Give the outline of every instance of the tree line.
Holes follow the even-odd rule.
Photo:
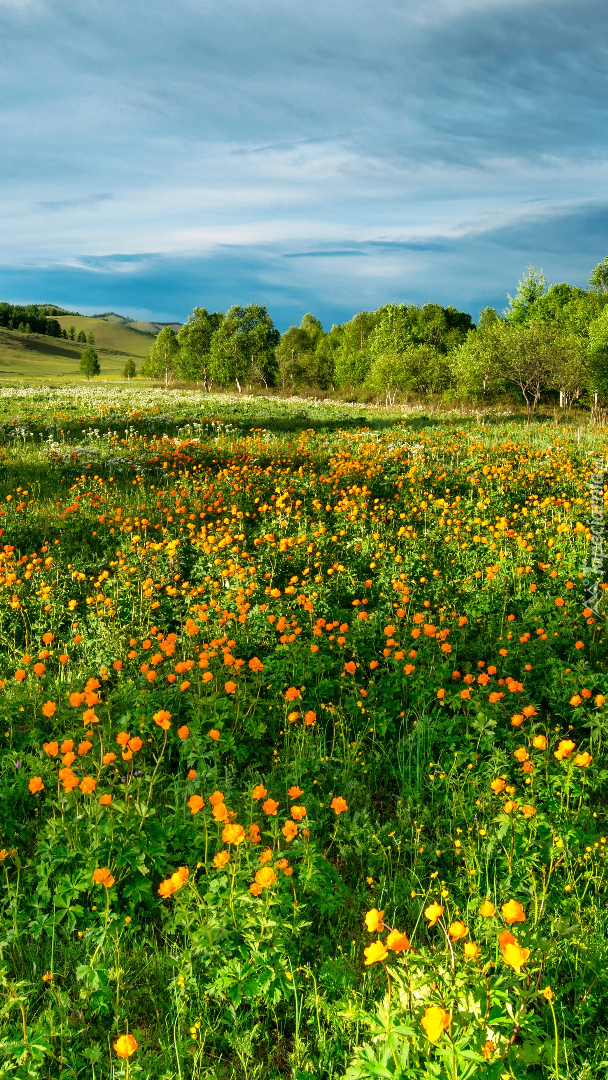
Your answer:
[[[36,304],[22,305],[15,305],[5,302],[0,302],[0,326],[23,333],[29,333],[45,335],[53,337],[75,340],[75,327],[70,327],[69,333],[63,329],[54,316],[61,315],[71,315],[78,314],[50,305],[40,305]],[[82,330],[77,340],[85,342],[89,340],[86,335],[82,338]]]
[[[169,327],[161,330],[141,369],[141,375],[164,380],[166,387],[173,378],[200,384],[208,391],[214,388],[275,388],[285,393],[313,391],[373,392],[390,404],[409,395],[441,395],[446,399],[461,396],[489,403],[509,393],[534,412],[542,400],[551,398],[563,404],[608,401],[608,257],[593,270],[587,290],[563,283],[551,285],[530,266],[502,314],[491,308],[482,309],[477,326],[468,313],[431,303],[425,305],[387,304],[374,311],[363,311],[326,332],[320,321],[310,313],[280,336],[265,305],[234,306],[225,314],[197,307],[177,334]]]

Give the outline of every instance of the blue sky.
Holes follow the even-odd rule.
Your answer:
[[[225,311],[232,303],[266,302],[281,330],[310,310],[327,326],[389,301],[453,304],[474,314],[488,303],[501,309],[530,261],[551,280],[584,285],[593,266],[608,252],[608,8],[603,0],[332,0],[85,0],[0,0],[0,300],[50,301],[88,313],[111,309],[143,318],[184,320],[194,304]]]

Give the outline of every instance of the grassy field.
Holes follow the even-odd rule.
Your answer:
[[[607,431],[510,416],[458,416],[95,385],[66,388],[0,387],[0,691],[5,726],[0,733],[0,1077],[64,1080],[139,1077],[143,1080],[373,1080],[601,1080],[608,1076],[608,1034],[606,658],[603,582],[590,568],[591,510],[601,531]]]
[[[80,343],[34,334],[23,334],[0,327],[0,380],[64,378],[71,380],[79,377],[78,366],[81,353],[86,346]],[[74,325],[77,334],[82,329],[87,335],[92,332],[95,340],[94,347],[99,357],[102,378],[121,378],[126,360],[131,356],[139,369],[154,340],[153,336],[121,325],[83,316],[58,316],[57,320],[67,331]]]

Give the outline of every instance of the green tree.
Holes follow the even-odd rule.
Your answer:
[[[65,328],[60,328],[60,335],[63,339],[68,340],[68,334]]]
[[[89,332],[87,339],[87,343],[90,345],[94,345],[95,341],[94,336],[92,332]]]
[[[78,334],[77,338],[77,342],[80,343],[86,344],[87,342],[87,337],[85,331],[81,329]]]
[[[529,314],[531,307],[547,292],[547,283],[542,271],[538,274],[532,264],[527,267],[527,273],[519,283],[516,295],[512,298],[508,293],[509,306],[504,312],[505,319],[513,323],[520,323],[525,321]]]
[[[69,339],[74,342],[75,338],[76,329],[74,326],[70,326],[69,331]]]
[[[197,382],[202,381],[205,391],[209,391],[211,387],[210,370],[210,356],[211,344],[213,336],[220,326],[223,320],[223,314],[219,312],[209,313],[206,308],[194,308],[187,322],[181,328],[178,333],[177,338],[180,348],[178,363],[179,374],[183,378]]]
[[[88,380],[92,377],[100,374],[100,367],[97,354],[93,348],[86,348],[81,355],[79,365],[79,369],[82,374],[85,374]]]
[[[129,380],[135,377],[137,372],[135,363],[133,359],[129,358],[126,362],[123,371],[123,377]]]
[[[608,293],[608,255],[594,269],[589,278],[589,285],[596,291],[604,294]]]
[[[176,373],[180,347],[174,331],[171,327],[164,327],[158,334],[152,347],[142,366],[141,372],[145,377],[156,378],[165,378],[165,388],[167,388],[170,380]]]
[[[267,387],[274,384],[277,366],[275,351],[281,337],[264,305],[251,304],[246,307],[234,306],[229,310],[212,338],[210,354],[210,375],[223,386],[235,382],[240,393],[245,382],[260,383]]]

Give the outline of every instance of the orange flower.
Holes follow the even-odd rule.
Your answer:
[[[534,707],[530,705],[524,707],[523,712],[524,716],[531,717],[536,715],[536,711]]]
[[[287,701],[291,701],[301,697],[301,693],[298,689],[294,687],[290,687],[285,693],[285,698]]]
[[[407,951],[411,946],[406,934],[394,929],[389,934],[386,941],[386,945],[389,950],[396,952]]]
[[[303,819],[306,815],[306,807],[298,805],[291,806],[291,814],[294,820],[298,821]]]
[[[213,865],[217,868],[222,868],[229,862],[231,857],[229,851],[222,850],[215,855],[213,861]]]
[[[103,884],[108,890],[115,882],[110,870],[107,868],[96,868],[93,873],[93,881],[97,884]]]
[[[453,941],[464,939],[469,933],[468,929],[461,921],[457,921],[450,924],[449,930],[449,934]]]
[[[36,776],[29,780],[28,788],[31,793],[36,793],[44,789],[44,784],[41,777]]]
[[[186,739],[189,735],[189,729],[187,725],[183,725],[177,729],[177,733],[178,737],[182,740]]]
[[[269,798],[264,801],[262,805],[263,811],[269,816],[276,816],[279,804],[279,802]]]
[[[482,904],[480,908],[480,915],[485,918],[493,917],[496,913],[496,909],[490,901],[486,900]]]
[[[574,764],[579,767],[587,767],[591,764],[592,756],[587,752],[577,754],[574,758]]]
[[[86,726],[92,723],[98,723],[99,719],[92,708],[87,710],[82,713],[83,723]]]
[[[526,963],[530,955],[530,950],[521,948],[515,938],[508,932],[504,932],[499,935],[499,940],[503,961],[508,965],[513,967],[519,974],[523,965]]]
[[[122,731],[116,736],[116,741],[119,746],[125,747],[128,743],[130,739],[130,733]]]
[[[86,695],[76,692],[71,693],[69,698],[71,706],[76,708],[80,706],[84,700],[85,696]]]
[[[121,671],[123,666],[123,661],[121,660],[115,660],[113,663],[113,669],[117,671]]]
[[[136,752],[140,750],[143,744],[143,743],[140,737],[136,736],[136,737],[129,739],[128,746],[132,752]]]
[[[354,675],[356,671],[356,665],[352,660],[344,665],[345,671],[349,674]]]
[[[251,842],[255,844],[260,842],[260,832],[259,827],[256,823],[252,823],[249,828],[249,838]]]
[[[511,725],[516,727],[521,725],[524,720],[523,714],[514,714],[511,718]]]
[[[138,1044],[134,1037],[130,1034],[121,1035],[113,1045],[117,1056],[124,1058],[128,1058],[138,1049]]]
[[[225,683],[225,689],[226,693],[231,694],[235,693],[237,688],[236,683],[230,680]]]
[[[109,752],[103,755],[103,764],[106,765],[110,764],[116,760],[116,754],[112,752]]]
[[[515,922],[523,922],[527,920],[522,905],[518,902],[512,899],[502,906],[501,909],[503,917],[508,924],[511,925]]]
[[[228,820],[229,814],[226,806],[224,802],[213,806],[212,812],[214,820],[219,823]]]
[[[92,747],[92,743],[89,740],[85,739],[78,746],[78,755],[83,756],[87,754]]]
[[[157,725],[161,727],[163,730],[167,730],[171,725],[171,713],[165,710],[160,710],[153,714],[153,719]]]
[[[276,879],[276,873],[270,866],[264,866],[259,870],[258,870],[255,876],[255,881],[263,888],[269,887]]]
[[[348,810],[348,806],[344,798],[340,797],[336,797],[332,799],[330,806],[338,816],[339,815],[347,810]]]
[[[515,813],[518,807],[518,805],[515,801],[511,800],[507,800],[503,805],[503,809],[504,813],[508,814]]]
[[[256,882],[253,882],[250,886],[250,892],[255,896],[259,896],[262,891],[262,886]]]
[[[43,704],[41,710],[44,716],[49,718],[55,714],[56,708],[56,703],[50,700]]]
[[[192,815],[196,814],[203,808],[205,804],[204,800],[201,796],[197,795],[192,795],[188,801],[188,805],[191,811]]]
[[[218,729],[212,728],[208,733],[208,735],[212,740],[217,741],[220,739],[220,732]]]
[[[519,747],[514,751],[514,755],[517,760],[522,763],[528,759],[529,755],[525,747]]]
[[[110,805],[112,801],[112,795],[108,794],[103,794],[99,800],[99,804],[103,806]]]
[[[26,674],[25,670],[21,669],[17,669],[15,673],[14,677],[16,681],[20,682],[24,680],[26,676]]]
[[[286,838],[287,842],[291,842],[297,835],[298,831],[297,826],[294,821],[287,820],[282,828],[282,832]]]
[[[384,931],[383,915],[384,917],[384,910],[379,911],[375,908],[371,908],[364,917],[367,930],[371,933],[380,932]]]
[[[377,962],[383,962],[388,955],[387,948],[381,940],[377,940],[364,950],[364,954],[366,958],[364,962],[366,966],[370,965]]]
[[[425,909],[424,914],[429,922],[429,928],[434,927],[444,911],[444,907],[435,903],[433,903]]]
[[[93,792],[96,785],[96,781],[91,777],[86,777],[82,779],[80,784],[80,788],[84,795]]]
[[[260,784],[253,788],[252,795],[252,799],[257,801],[258,800],[267,797],[267,789],[262,785]]]
[[[79,778],[73,774],[71,770],[66,772],[62,779],[64,790],[68,793],[75,788],[79,786]]]
[[[605,696],[601,694],[598,694],[594,699],[595,704],[597,707],[601,707],[605,702]]]
[[[213,678],[213,674],[208,671],[203,673],[202,680],[205,683],[211,682]]]
[[[490,786],[492,790],[495,794],[499,794],[503,790],[505,786],[505,781],[499,778],[495,778],[491,783]]]
[[[449,1028],[451,1021],[451,1015],[439,1006],[429,1006],[426,1010],[424,1015],[421,1020],[421,1024],[425,1031],[426,1036],[429,1042],[437,1042],[445,1029]]]
[[[581,703],[582,699],[579,694],[573,694],[571,698],[570,699],[570,704],[575,706],[574,707],[574,708]]]
[[[223,842],[238,845],[244,841],[246,836],[244,828],[237,823],[225,825],[222,834]]]
[[[185,680],[180,683],[180,685],[179,689],[183,692],[189,688],[191,684],[189,680]]]
[[[576,745],[572,740],[561,740],[556,751],[554,751],[554,757],[559,760],[570,757]]]
[[[196,770],[192,769],[190,769],[187,775],[187,779],[189,780],[193,780],[196,776],[197,774]]]
[[[44,663],[36,663],[33,668],[36,675],[41,676],[43,675],[46,669]]]
[[[304,715],[304,722],[306,726],[314,726],[316,723],[316,714],[313,710],[308,710]]]
[[[288,795],[289,799],[296,799],[300,797],[304,792],[297,785],[293,785],[288,791]]]
[[[532,745],[537,749],[542,751],[546,749],[547,745],[547,741],[544,735],[536,735],[532,741]]]
[[[536,815],[536,810],[533,806],[529,804],[525,804],[521,809],[522,814],[529,819]]]
[[[74,762],[76,755],[71,751],[69,751],[63,755],[62,760],[64,766],[69,767]]]
[[[260,659],[256,657],[253,657],[248,664],[249,669],[254,672],[260,672],[264,670],[264,666]]]
[[[263,865],[268,862],[272,859],[273,855],[272,849],[266,848],[259,854],[259,860]]]
[[[43,743],[43,749],[47,755],[53,757],[57,756],[59,749],[58,743],[54,741],[46,743]]]

